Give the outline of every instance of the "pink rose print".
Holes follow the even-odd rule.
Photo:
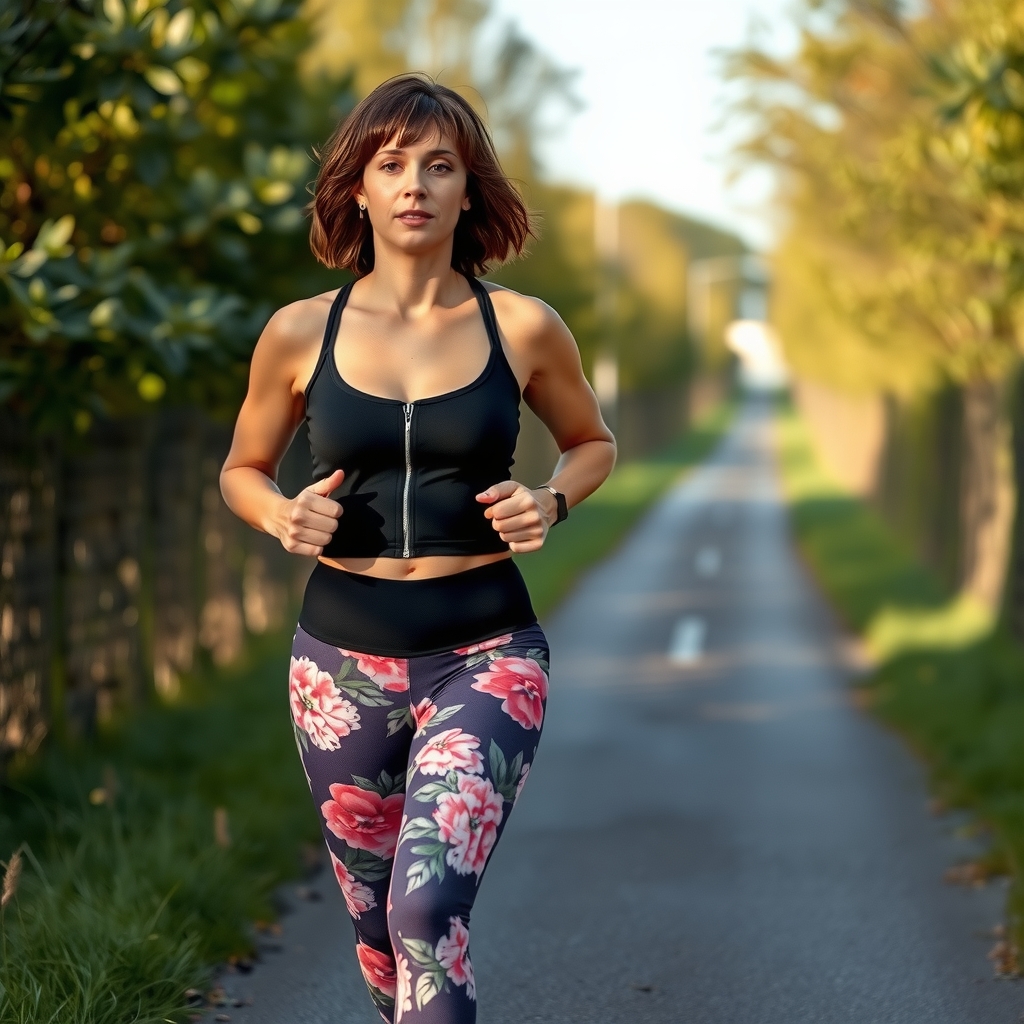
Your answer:
[[[361,942],[357,942],[356,951],[361,971],[367,984],[371,987],[378,990],[388,997],[394,1000],[396,993],[396,967],[391,957],[386,953],[381,952]]]
[[[399,1024],[404,1013],[410,1012],[412,1008],[411,991],[412,974],[409,968],[407,959],[400,953],[396,953],[396,970],[397,974],[396,985],[397,993],[395,997],[395,1023]]]
[[[337,858],[331,850],[330,854],[336,877],[340,886],[349,913],[354,919],[359,920],[362,913],[376,907],[373,891],[366,885],[355,878],[342,861]]]
[[[417,732],[424,730],[430,720],[436,715],[438,710],[435,704],[432,703],[429,698],[423,698],[419,703],[412,707],[411,711],[416,727]]]
[[[472,688],[504,699],[501,708],[525,729],[540,729],[543,721],[544,709],[543,702],[548,693],[548,682],[546,674],[537,662],[530,659],[511,656],[496,659],[489,666],[487,672],[476,674]]]
[[[461,655],[466,656],[484,652],[509,643],[513,640],[512,634],[505,634],[488,640],[462,648],[456,649],[453,653],[457,655]]]
[[[471,961],[468,956],[469,932],[459,916],[450,917],[450,932],[438,941],[435,952],[438,963],[445,968],[447,977],[456,985],[466,985],[468,998],[475,1000],[475,980]]]
[[[343,656],[356,658],[358,670],[384,690],[403,692],[409,690],[409,672],[407,659],[371,655],[339,649]]]
[[[316,663],[304,656],[298,659],[291,658],[289,678],[289,698],[294,721],[299,728],[305,731],[315,746],[327,752],[340,748],[340,738],[359,728],[360,716],[356,706],[344,698],[330,674],[320,670]]]
[[[444,775],[450,770],[462,770],[471,774],[482,773],[484,765],[479,749],[480,739],[457,728],[441,731],[429,741],[416,755],[414,765],[423,775]]]
[[[400,828],[404,797],[401,793],[382,798],[378,793],[354,786],[335,783],[328,788],[332,798],[322,804],[321,810],[329,830],[352,847],[365,850],[385,860],[393,857]]]
[[[446,861],[458,873],[463,875],[474,872],[479,879],[496,840],[497,829],[503,818],[503,800],[487,779],[458,773],[458,793],[444,792],[438,798],[438,807],[431,813],[438,826],[438,839],[452,847],[446,854]]]

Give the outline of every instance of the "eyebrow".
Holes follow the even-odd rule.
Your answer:
[[[455,157],[458,155],[454,152],[446,149],[435,149],[426,154],[431,157],[442,155]],[[400,148],[380,150],[378,155],[403,155],[407,150]]]

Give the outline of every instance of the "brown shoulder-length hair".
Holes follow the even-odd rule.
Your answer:
[[[310,244],[315,257],[328,267],[353,271],[358,277],[369,273],[374,265],[373,235],[368,218],[360,218],[354,195],[362,181],[364,167],[387,141],[396,138],[398,147],[416,143],[436,131],[451,139],[467,167],[470,209],[461,213],[454,235],[452,266],[464,274],[476,276],[486,273],[489,263],[520,255],[532,231],[531,218],[521,196],[500,167],[489,132],[479,115],[462,96],[420,74],[406,74],[387,80],[365,97],[339,125],[320,155],[321,163],[309,209],[312,214]]]

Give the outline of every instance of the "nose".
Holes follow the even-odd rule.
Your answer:
[[[404,195],[410,198],[422,198],[427,194],[425,189],[416,170],[413,167],[405,184]]]

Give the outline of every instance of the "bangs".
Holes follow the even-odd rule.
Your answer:
[[[364,165],[383,147],[393,140],[397,148],[404,148],[424,141],[436,134],[440,137],[448,137],[456,146],[461,157],[466,153],[468,140],[465,126],[434,98],[423,92],[416,92],[401,99],[394,110],[382,109],[379,113],[381,120],[375,125],[369,125],[363,148]]]

